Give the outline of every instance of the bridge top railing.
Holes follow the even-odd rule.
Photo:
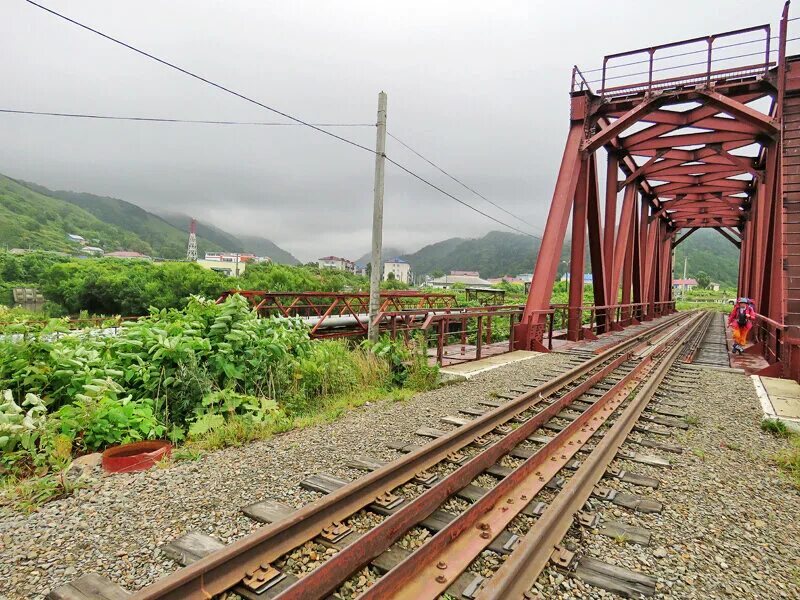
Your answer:
[[[573,69],[572,92],[590,90],[590,84],[599,84],[598,94],[602,97],[632,95],[681,85],[710,83],[717,80],[760,75],[765,75],[775,63],[770,56],[777,50],[771,47],[771,28],[769,24],[746,28],[649,47],[606,55],[600,68],[582,72],[577,66]],[[587,80],[585,74],[596,78]]]

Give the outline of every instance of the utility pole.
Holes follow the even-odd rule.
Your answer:
[[[384,187],[385,152],[386,140],[387,96],[385,92],[381,91],[378,97],[376,148],[374,186],[374,195],[370,289],[368,335],[369,342],[376,343],[379,337],[379,326],[375,323],[380,303],[380,284],[382,276],[382,238]]]
[[[683,282],[681,290],[681,296],[683,296],[684,295],[687,288],[686,280],[687,276],[688,255],[686,255],[685,258],[683,276]]]

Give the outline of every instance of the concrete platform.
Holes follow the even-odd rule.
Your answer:
[[[512,363],[528,360],[540,354],[539,352],[517,350],[480,359],[462,363],[449,365],[439,370],[445,379],[468,379],[478,374]]]
[[[796,432],[800,433],[800,384],[793,380],[774,378],[751,375],[766,418],[775,419],[785,422],[786,426]]]

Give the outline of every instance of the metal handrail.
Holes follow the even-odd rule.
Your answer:
[[[771,65],[770,58],[770,47],[771,29],[769,23],[758,26],[746,28],[649,47],[606,55],[603,60],[600,94],[603,98],[611,92],[642,90],[652,91],[654,87],[663,87],[668,84],[704,79],[707,84],[723,75],[739,72],[750,74],[767,73]],[[714,59],[713,55],[715,42],[721,39],[764,31],[764,62],[756,64],[725,69],[713,69]],[[664,50],[703,42],[707,43],[705,69],[691,74],[660,80],[653,80],[654,66],[657,53]],[[647,80],[640,81],[635,84],[607,87],[609,63],[619,58],[635,56],[636,55],[647,55]],[[575,75],[581,72],[575,67],[573,71],[573,92],[575,87]],[[719,61],[739,57],[721,57]],[[617,76],[618,77],[633,77],[637,74]],[[678,68],[692,66],[688,64],[673,67]],[[670,55],[662,58],[670,58],[678,55]]]

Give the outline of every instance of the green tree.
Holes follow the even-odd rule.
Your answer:
[[[710,277],[705,271],[701,271],[696,274],[696,279],[698,283],[698,287],[701,289],[708,289],[710,282]]]

